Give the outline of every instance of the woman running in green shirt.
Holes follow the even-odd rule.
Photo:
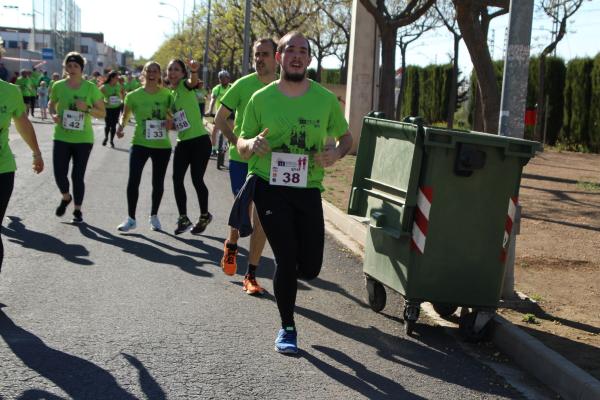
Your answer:
[[[173,175],[174,190],[179,216],[174,233],[179,234],[189,229],[193,225],[187,215],[187,199],[184,181],[186,171],[190,166],[192,182],[198,198],[200,213],[198,221],[191,230],[191,234],[199,234],[203,232],[211,221],[212,217],[208,210],[208,189],[203,180],[211,152],[211,143],[208,133],[204,127],[195,92],[198,82],[198,72],[199,64],[192,59],[189,63],[189,78],[186,66],[181,59],[173,59],[168,66],[168,78],[173,95],[174,101],[172,109],[174,117],[174,126],[178,133],[177,142],[174,154]]]
[[[22,94],[17,86],[0,80],[0,119],[0,221],[3,221],[8,204],[14,185],[14,181],[16,166],[15,159],[9,146],[8,133],[11,119],[15,122],[15,126],[23,139],[33,152],[33,172],[40,173],[44,167],[42,156],[37,141],[34,129],[28,118],[26,107],[22,99]],[[2,266],[3,254],[3,248],[0,230],[0,270]]]
[[[107,144],[109,135],[110,132],[110,143],[111,147],[114,147],[114,139],[116,131],[116,128],[121,110],[122,102],[124,95],[124,90],[122,86],[119,82],[119,73],[116,71],[112,71],[108,74],[106,82],[102,85],[100,89],[104,96],[104,101],[106,110],[105,125],[105,137],[102,143],[103,147]]]
[[[121,139],[124,135],[123,129],[131,114],[134,113],[136,124],[130,154],[129,175],[127,187],[128,218],[116,228],[120,231],[125,232],[136,228],[136,211],[139,194],[139,187],[144,167],[148,159],[152,159],[152,201],[150,221],[151,230],[161,230],[161,225],[157,215],[164,191],[164,180],[171,153],[171,143],[167,132],[172,127],[172,119],[170,112],[173,102],[171,91],[161,86],[161,66],[154,61],[150,61],[143,67],[144,85],[125,96],[124,110],[117,128],[117,136]]]
[[[93,146],[94,138],[91,117],[104,118],[105,110],[102,94],[96,85],[83,79],[82,74],[85,62],[82,56],[76,52],[71,52],[66,55],[63,66],[69,78],[57,82],[53,85],[50,100],[48,107],[51,116],[55,123],[53,153],[53,163],[55,180],[62,195],[61,201],[55,212],[58,217],[63,216],[69,203],[74,199],[73,223],[83,222],[81,207],[84,198],[85,188],[84,178],[88,160]],[[70,187],[68,177],[69,165],[73,161],[71,176],[73,188],[73,196],[69,191]]]

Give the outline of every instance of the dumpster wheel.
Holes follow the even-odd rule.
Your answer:
[[[453,305],[444,304],[438,303],[432,303],[433,308],[440,317],[445,318],[446,318],[450,316],[455,313],[458,307]]]
[[[371,309],[376,312],[379,312],[383,310],[386,304],[386,292],[384,286],[379,282],[369,276],[365,275],[366,288],[368,295],[368,302]]]
[[[405,300],[405,306],[403,314],[404,320],[404,330],[406,334],[410,336],[412,333],[417,320],[418,320],[420,312],[420,303],[415,303],[409,302]]]
[[[493,318],[494,312],[486,310],[476,310],[469,312],[461,312],[461,316],[459,320],[459,330],[465,341],[474,343],[483,341],[487,339],[491,333],[492,324],[490,322],[491,318]]]

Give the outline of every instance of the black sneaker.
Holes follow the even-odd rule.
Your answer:
[[[174,231],[174,234],[178,235],[188,230],[192,225],[192,223],[186,215],[178,217],[177,225]]]
[[[113,141],[111,141],[110,144],[111,148],[114,148],[115,146]]]
[[[82,214],[81,210],[77,210],[77,209],[73,211],[73,214],[72,223],[82,223],[83,221]]]
[[[108,140],[106,137],[102,142],[102,146],[106,146],[106,145],[108,141]]]
[[[71,203],[72,199],[72,196],[70,196],[69,200],[61,200],[61,201],[55,212],[56,216],[60,217],[64,215],[66,211],[67,206]]]
[[[212,220],[212,215],[209,213],[200,216],[196,225],[192,228],[191,233],[197,235],[197,234],[201,234],[205,230],[207,226]]]

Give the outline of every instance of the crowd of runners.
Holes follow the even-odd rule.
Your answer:
[[[255,71],[232,83],[230,74],[223,70],[218,74],[219,82],[211,91],[209,107],[205,109],[207,91],[198,76],[200,65],[194,60],[172,59],[164,69],[153,60],[144,65],[139,81],[130,75],[123,79],[117,71],[110,71],[104,76],[95,73],[89,81],[83,75],[85,61],[79,53],[69,53],[64,60],[64,80],[54,76],[50,82],[38,85],[37,93],[0,81],[0,221],[4,217],[14,184],[16,165],[8,144],[8,129],[12,119],[16,128],[33,153],[33,170],[39,174],[44,168],[44,163],[29,116],[36,102],[45,109],[55,125],[52,158],[55,181],[61,196],[54,213],[61,218],[73,201],[72,223],[82,223],[86,167],[94,142],[92,118],[105,119],[103,146],[114,146],[114,140],[131,134],[128,181],[126,190],[127,216],[117,229],[126,232],[137,228],[136,209],[139,197],[139,187],[145,165],[150,158],[152,166],[151,212],[148,220],[152,230],[162,230],[158,215],[168,165],[173,152],[173,187],[179,216],[174,225],[174,233],[202,234],[213,219],[209,209],[209,191],[203,179],[211,155],[218,151],[218,138],[221,134],[229,143],[229,170],[231,189],[235,198],[229,219],[223,228],[226,238],[220,264],[225,274],[234,275],[237,270],[238,239],[250,235],[248,264],[243,280],[243,291],[258,296],[265,291],[256,280],[256,272],[267,240],[275,256],[274,292],[282,323],[275,340],[275,349],[282,353],[297,353],[297,333],[294,316],[298,279],[312,279],[319,275],[323,259],[324,226],[321,196],[324,168],[333,164],[350,150],[352,141],[345,118],[335,95],[305,76],[312,57],[309,42],[300,32],[290,32],[276,42],[269,38],[257,40],[253,45]],[[189,168],[198,204],[198,218],[194,224],[188,213],[184,179]],[[205,115],[214,115],[214,127],[209,133],[203,121]],[[176,132],[176,146],[172,148],[169,131]],[[3,250],[0,239],[0,268],[2,264]],[[135,128],[128,126],[133,116]]]

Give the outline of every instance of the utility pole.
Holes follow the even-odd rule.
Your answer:
[[[242,75],[244,76],[248,74],[249,70],[249,63],[250,51],[249,47],[250,45],[250,28],[251,6],[251,0],[245,0],[245,14],[244,37],[244,44],[242,66]]]
[[[505,59],[499,123],[499,135],[506,136],[524,138],[524,116],[527,90],[531,35],[534,0],[510,0],[510,16],[508,36],[508,44]],[[504,299],[514,298],[514,268],[516,236],[519,232],[521,209],[520,205],[517,205],[515,220],[511,234],[502,295]]]
[[[205,42],[205,48],[203,62],[203,79],[205,87],[208,87],[208,52],[209,48],[210,26],[211,3],[211,0],[208,0],[207,17],[206,33]]]

